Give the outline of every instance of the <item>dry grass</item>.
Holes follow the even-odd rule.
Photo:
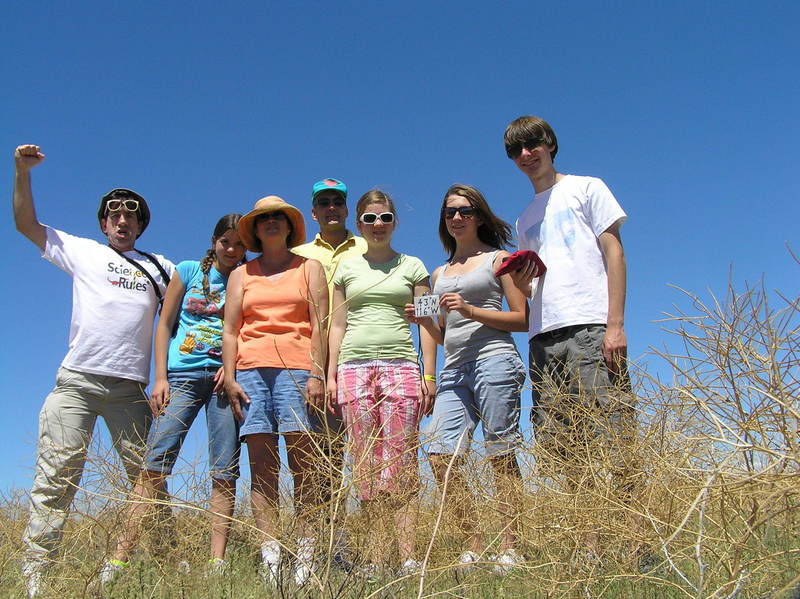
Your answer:
[[[188,469],[182,475],[185,500],[174,521],[176,533],[167,533],[175,545],[158,541],[166,525],[155,523],[135,563],[105,595],[122,598],[203,597],[404,597],[657,598],[717,599],[791,597],[800,584],[800,453],[798,432],[800,384],[800,299],[770,294],[760,285],[705,302],[685,292],[690,308],[664,318],[675,350],[654,350],[648,362],[671,380],[634,370],[638,430],[620,453],[603,440],[586,440],[580,453],[585,466],[568,473],[529,468],[516,507],[497,501],[491,477],[476,457],[466,466],[478,512],[474,520],[490,539],[500,535],[498,512],[512,509],[526,563],[504,578],[491,573],[490,565],[463,576],[455,565],[462,548],[462,535],[430,486],[412,503],[418,514],[418,555],[427,557],[423,575],[402,579],[388,572],[375,582],[334,569],[323,559],[313,580],[301,589],[294,588],[288,563],[277,587],[267,587],[257,575],[258,538],[244,500],[240,504],[229,550],[231,571],[219,579],[206,579],[203,574],[208,551],[207,483]],[[68,526],[61,561],[55,565],[42,598],[96,596],[96,575],[120,525],[120,500],[123,490],[109,484],[120,477],[112,461],[95,456],[88,467],[77,503],[80,509]],[[26,513],[22,495],[6,496],[0,526],[0,596],[23,596],[18,568]],[[381,530],[384,519],[349,509],[342,517],[355,555]],[[525,464],[544,463],[536,445],[520,450]],[[293,539],[291,510],[285,511],[285,539]],[[620,464],[630,465],[628,485],[619,485]],[[331,545],[333,534],[321,516],[319,527]],[[653,557],[650,570],[639,569],[643,552]],[[175,563],[187,559],[191,573],[178,573]],[[586,554],[587,538],[596,540],[596,555]],[[579,486],[565,479],[578,476]]]

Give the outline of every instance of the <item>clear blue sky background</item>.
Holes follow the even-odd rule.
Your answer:
[[[602,176],[630,216],[622,232],[630,269],[626,326],[633,358],[646,365],[648,348],[667,341],[656,319],[681,298],[668,283],[705,295],[707,288],[723,294],[731,271],[737,285],[766,276],[767,285],[796,297],[799,270],[784,247],[788,241],[797,251],[800,189],[797,177],[800,93],[797,3],[709,2],[649,3],[420,2],[366,3],[110,3],[7,3],[0,24],[0,158],[0,175],[9,204],[13,179],[13,148],[20,143],[39,143],[48,159],[33,171],[34,194],[41,221],[75,234],[100,238],[95,213],[99,196],[112,187],[130,186],[150,201],[154,219],[139,245],[177,260],[203,256],[214,221],[225,212],[247,211],[260,196],[277,193],[309,213],[309,186],[320,177],[333,176],[346,180],[354,199],[375,185],[393,193],[401,210],[395,248],[421,257],[431,270],[444,259],[436,234],[439,203],[446,188],[456,180],[479,186],[499,214],[511,222],[531,198],[530,184],[504,155],[501,138],[505,124],[521,114],[538,114],[553,124],[561,143],[556,165],[561,172]],[[34,246],[15,232],[9,207],[0,227],[5,244],[0,305],[8,318],[2,393],[0,489],[30,486],[38,411],[66,349],[71,295],[70,278],[40,258]],[[200,426],[188,451],[204,458]]]

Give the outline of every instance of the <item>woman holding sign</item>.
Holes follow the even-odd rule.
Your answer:
[[[356,207],[358,229],[369,246],[365,254],[341,263],[334,278],[333,309],[329,334],[330,351],[327,385],[330,403],[339,402],[347,427],[354,479],[363,507],[376,515],[368,521],[384,523],[376,509],[387,508],[393,512],[392,535],[396,539],[404,575],[420,569],[414,557],[415,519],[407,504],[419,487],[417,431],[419,419],[430,411],[435,391],[435,348],[425,356],[424,374],[421,378],[409,325],[404,315],[404,308],[413,298],[430,292],[429,275],[419,258],[397,253],[390,243],[397,223],[395,206],[387,193],[373,189],[361,197]],[[373,545],[368,553],[371,570],[378,568],[387,547],[378,534],[369,537]]]
[[[523,560],[515,551],[515,536],[512,531],[516,506],[514,490],[522,481],[514,450],[521,440],[519,432],[520,395],[526,372],[510,333],[527,331],[526,300],[508,274],[496,277],[495,272],[509,253],[503,250],[511,241],[511,227],[493,213],[479,190],[467,185],[457,184],[450,187],[445,195],[440,214],[439,235],[449,260],[433,272],[434,294],[439,296],[441,313],[438,324],[427,318],[413,318],[413,306],[407,306],[406,311],[411,320],[420,323],[434,340],[444,346],[444,366],[438,380],[438,393],[431,423],[426,433],[432,439],[429,450],[433,472],[441,488],[448,465],[456,455],[455,465],[460,467],[478,423],[482,424],[487,456],[492,464],[501,508],[502,532],[491,536],[499,538],[498,554],[492,559],[498,572],[505,573]],[[459,560],[465,569],[484,558],[488,548],[476,526],[475,506],[464,476],[457,467],[451,469],[446,500],[451,504],[469,541]],[[503,310],[504,296],[509,310]]]

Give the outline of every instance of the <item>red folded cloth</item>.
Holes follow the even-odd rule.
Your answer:
[[[522,268],[529,261],[535,262],[537,267],[537,277],[542,275],[546,272],[547,268],[535,251],[531,250],[520,250],[511,254],[506,258],[495,272],[495,276],[499,277],[504,274],[514,272]]]

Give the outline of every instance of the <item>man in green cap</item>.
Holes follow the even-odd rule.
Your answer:
[[[296,254],[319,261],[324,267],[329,288],[329,301],[333,296],[333,279],[339,264],[343,261],[363,254],[367,248],[365,240],[349,231],[346,226],[348,189],[342,181],[331,177],[317,181],[312,188],[312,217],[319,225],[319,232],[312,241],[292,249]],[[322,438],[321,446],[325,452],[324,465],[320,470],[319,489],[322,501],[328,504],[330,515],[343,514],[342,497],[334,497],[333,489],[340,489],[344,467],[344,426],[338,406],[331,406],[319,419],[319,428]],[[330,518],[334,524],[334,563],[348,569],[350,564],[346,554],[346,544],[344,532],[337,523],[338,518]]]

